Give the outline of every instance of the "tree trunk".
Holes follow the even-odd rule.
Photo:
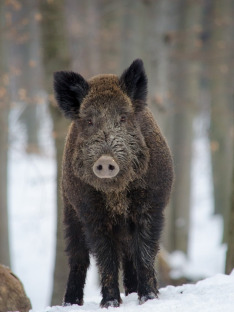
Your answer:
[[[201,27],[203,3],[195,1],[181,1],[179,7],[180,14],[179,19],[180,22],[176,40],[177,42],[173,57],[174,63],[174,67],[171,79],[173,80],[172,89],[172,101],[174,102],[173,121],[172,152],[174,156],[175,172],[176,179],[171,204],[172,217],[171,224],[171,232],[169,246],[169,251],[180,250],[187,254],[190,220],[190,203],[191,181],[191,163],[193,135],[193,122],[199,100],[199,83],[201,66],[199,57],[200,44],[199,39],[199,32]]]
[[[150,8],[149,13],[153,20],[153,23],[149,30],[150,34],[149,51],[151,62],[149,71],[150,73],[149,80],[152,81],[149,86],[151,101],[151,109],[164,134],[165,135],[170,147],[172,148],[173,136],[174,131],[173,126],[175,104],[172,100],[171,92],[172,80],[171,78],[174,61],[171,56],[176,47],[176,38],[175,34],[179,31],[179,22],[181,15],[181,4],[179,0],[172,1],[168,0],[160,0],[162,1],[153,2],[154,6]],[[165,211],[165,225],[163,233],[163,245],[168,251],[172,249],[172,237],[171,228],[174,221],[173,219],[171,201]]]
[[[232,164],[233,154],[233,141],[232,137],[233,117],[233,76],[234,72],[233,67],[233,29],[233,16],[234,4],[232,0],[226,0],[222,1],[216,0],[212,2],[213,8],[211,36],[209,59],[210,74],[211,100],[210,143],[211,147],[214,194],[215,214],[221,214],[226,221],[229,210],[229,200],[231,191],[230,187],[231,183],[231,171],[230,164]],[[224,239],[226,242],[226,233],[224,233]]]
[[[102,5],[102,1],[90,0],[85,1],[79,0],[75,1],[71,0],[67,0],[66,3],[66,25],[68,33],[67,35],[71,54],[72,69],[75,71],[80,73],[87,79],[91,76],[96,75],[100,73],[100,26],[100,16],[101,12],[100,8]],[[101,43],[104,45],[104,42]]]
[[[11,3],[6,1],[6,18],[8,22],[6,29],[8,52],[10,61],[9,68],[9,73],[11,77],[11,100],[12,102],[16,101],[22,108],[19,118],[20,122],[23,123],[27,140],[25,150],[30,153],[40,153],[38,134],[39,127],[41,119],[38,115],[39,110],[38,103],[38,92],[41,86],[41,65],[38,61],[40,51],[38,41],[38,25],[37,16],[35,8],[36,0],[25,0],[23,4],[16,1]]]
[[[8,153],[8,114],[9,112],[6,101],[2,97],[7,95],[1,95],[1,92],[5,92],[5,87],[1,87],[0,90],[1,109],[0,118],[0,147],[1,145],[0,152],[0,263],[10,267],[9,241],[8,218],[8,212],[7,189],[7,180],[8,182],[7,173],[8,163],[7,159]],[[0,68],[0,75],[2,75],[2,72]]]
[[[170,66],[169,68],[170,54],[173,48],[173,34],[175,31],[178,21],[178,1],[162,0],[157,1],[147,1],[148,5],[146,5],[147,9],[147,23],[148,27],[144,37],[148,37],[147,44],[147,54],[149,61],[148,67],[149,91],[149,102],[151,106],[151,109],[164,134],[168,138],[171,134],[168,128],[167,120],[170,115],[169,84]]]
[[[36,16],[36,12],[35,8],[36,0],[24,0],[24,7],[16,14],[20,15],[20,19],[26,23],[22,29],[22,36],[26,37],[24,44],[19,44],[20,48],[20,56],[22,60],[21,76],[19,78],[22,84],[22,89],[25,90],[25,97],[23,101],[25,102],[25,107],[20,119],[24,123],[26,128],[27,142],[26,151],[29,153],[40,153],[40,149],[39,138],[38,136],[41,119],[38,113],[39,112],[39,107],[37,99],[39,92],[41,88],[41,67],[39,53],[40,53],[39,40],[37,40],[39,36],[38,32],[39,32],[38,22],[35,17]]]
[[[100,28],[99,31],[99,35],[100,45],[99,43],[100,55],[99,59],[100,61],[100,73],[120,73],[120,57],[123,44],[120,44],[122,38],[122,34],[123,12],[127,5],[123,0],[117,1],[111,0],[103,0],[98,2],[99,3],[98,8],[100,22],[99,23]]]
[[[230,274],[231,272],[234,268],[234,227],[234,171],[233,169],[232,186],[232,190],[231,201],[229,217],[229,225],[227,235],[227,243],[228,247],[226,261],[226,268],[225,270],[226,274]]]
[[[43,55],[45,87],[48,93],[49,105],[53,123],[53,134],[55,141],[57,169],[57,231],[56,256],[54,274],[53,294],[51,304],[54,305],[58,305],[62,303],[64,293],[68,274],[68,266],[65,251],[65,245],[63,237],[62,217],[63,215],[63,205],[60,192],[61,171],[62,157],[64,144],[68,123],[59,111],[56,106],[53,95],[53,72],[60,70],[70,70],[70,57],[65,30],[64,11],[65,9],[63,0],[59,0],[55,2],[47,1],[39,1],[39,6],[42,17],[41,26],[42,51]]]
[[[0,97],[0,157],[0,263],[5,265],[10,266],[9,238],[8,227],[8,212],[7,189],[7,185],[8,177],[7,179],[8,157],[8,133],[9,129],[8,120],[9,108],[8,87],[7,85],[8,79],[6,67],[6,52],[4,48],[4,35],[1,30],[4,29],[4,5],[0,2],[0,33]]]

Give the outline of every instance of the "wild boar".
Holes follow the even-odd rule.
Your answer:
[[[66,140],[63,162],[62,192],[64,203],[64,214],[65,232],[70,269],[66,291],[63,304],[83,304],[83,292],[90,253],[94,255],[100,272],[102,292],[101,307],[119,306],[121,301],[118,283],[118,273],[121,263],[123,270],[123,279],[126,296],[134,291],[138,293],[140,303],[156,298],[158,293],[154,267],[154,262],[159,246],[159,240],[164,218],[163,211],[168,202],[173,180],[173,163],[169,148],[146,103],[147,91],[147,79],[142,60],[138,59],[119,77],[109,74],[96,76],[86,81],[79,73],[59,71],[54,74],[54,85],[55,95],[59,107],[66,117],[72,120]]]

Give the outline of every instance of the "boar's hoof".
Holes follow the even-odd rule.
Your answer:
[[[76,304],[82,306],[84,303],[83,299],[76,299],[75,302],[72,303],[63,301],[62,306],[66,307],[67,306],[73,306],[71,305]]]
[[[141,296],[139,299],[139,303],[140,305],[146,302],[146,301],[158,298],[158,297],[155,293],[151,292],[149,294]]]
[[[93,170],[94,174],[99,178],[111,178],[115,177],[118,173],[119,171],[119,167],[118,165],[112,157],[107,155],[103,155],[94,163]]]
[[[72,304],[71,303],[63,302],[62,305],[63,307],[72,306]]]
[[[111,300],[106,301],[103,299],[100,304],[100,305],[102,308],[115,307],[119,307],[121,302],[120,303],[117,299]]]

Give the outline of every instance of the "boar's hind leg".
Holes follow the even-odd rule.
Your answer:
[[[66,250],[68,255],[69,261],[70,271],[68,279],[67,286],[64,298],[64,305],[76,304],[81,305],[83,304],[83,291],[85,282],[86,274],[88,268],[90,263],[89,256],[89,252],[86,245],[84,235],[82,230],[82,226],[77,217],[75,212],[71,206],[70,207],[66,206],[65,209],[65,217],[64,221],[66,226],[66,238],[67,246]]]
[[[123,282],[125,290],[125,294],[126,296],[131,293],[136,292],[137,292],[137,275],[135,267],[133,261],[128,254],[123,257],[122,266],[123,264],[123,276],[124,274]]]

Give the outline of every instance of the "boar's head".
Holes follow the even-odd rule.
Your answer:
[[[128,69],[126,69],[120,77],[113,75],[101,75],[94,77],[87,81],[79,74],[72,72],[56,72],[54,75],[54,85],[55,95],[59,106],[63,113],[75,123],[77,131],[72,154],[72,168],[74,175],[86,183],[90,184],[96,189],[105,192],[118,192],[128,187],[128,184],[136,180],[141,180],[148,168],[149,156],[149,152],[144,138],[141,132],[141,116],[146,106],[147,86],[147,80],[142,61],[138,59],[134,61]]]

